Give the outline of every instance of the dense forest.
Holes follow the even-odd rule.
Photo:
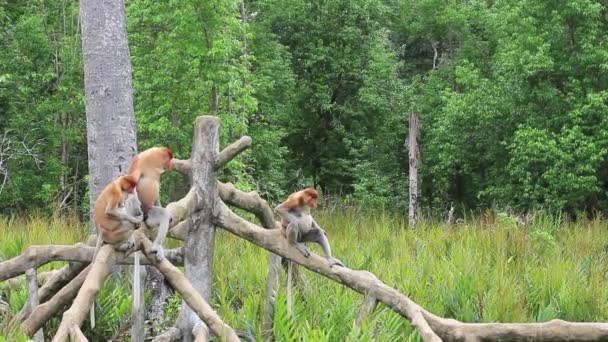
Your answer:
[[[417,113],[422,120],[421,139],[420,197],[422,209],[443,214],[453,202],[461,211],[495,207],[524,211],[537,208],[572,213],[608,210],[608,13],[605,2],[594,0],[550,1],[516,0],[341,0],[171,1],[127,0],[127,14],[139,148],[165,144],[183,158],[190,154],[193,120],[198,115],[213,114],[222,118],[223,144],[246,134],[253,137],[254,147],[220,175],[243,189],[257,189],[272,203],[293,189],[315,185],[329,200],[400,210],[407,206],[408,182],[407,128],[409,112]],[[0,1],[0,189],[1,212],[88,210],[86,124],[83,88],[83,64],[77,1]],[[180,197],[186,188],[181,177],[167,179],[168,199]]]

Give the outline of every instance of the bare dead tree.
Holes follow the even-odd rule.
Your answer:
[[[412,112],[409,116],[408,150],[409,152],[409,204],[408,221],[411,229],[416,229],[417,217],[419,209],[418,194],[418,170],[420,155],[418,144],[419,130],[420,123],[417,114]]]
[[[36,148],[44,142],[44,138],[32,138],[31,135],[36,129],[29,129],[22,137],[19,137],[15,130],[8,130],[3,133],[0,139],[0,176],[2,179],[0,186],[0,193],[1,195],[7,182],[10,177],[9,162],[12,160],[22,158],[31,158],[37,168],[40,169],[42,164],[42,160]]]

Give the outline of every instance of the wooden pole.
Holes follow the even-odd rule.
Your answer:
[[[36,308],[39,304],[38,290],[38,286],[37,273],[35,268],[31,268],[26,271],[26,278],[28,293],[28,302],[26,305],[30,307],[30,309]],[[34,335],[32,339],[37,342],[44,342],[44,333],[41,327]]]

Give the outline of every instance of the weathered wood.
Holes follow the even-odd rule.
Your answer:
[[[166,285],[164,277],[156,268],[150,267],[146,275],[146,288],[148,288],[150,292],[155,294],[151,298],[150,308],[146,311],[147,320],[150,324],[152,336],[158,336],[162,331],[163,327],[164,309],[166,301],[173,291],[170,287]],[[156,272],[152,272],[149,270],[156,270]],[[173,261],[172,263],[177,266]]]
[[[409,131],[408,140],[409,162],[409,208],[408,219],[410,229],[416,229],[418,210],[419,212],[418,191],[418,169],[420,156],[418,144],[419,130],[419,122],[417,114],[412,112],[409,116]]]
[[[206,326],[204,325],[199,325],[193,329],[194,342],[207,342],[208,340],[209,332]]]
[[[433,330],[445,341],[573,341],[604,341],[608,340],[608,323],[601,323],[569,322],[557,319],[541,323],[464,323],[451,319],[446,319],[435,316],[423,310],[423,315],[426,319]]]
[[[196,118],[191,159],[192,165],[192,184],[199,201],[197,206],[200,210],[194,213],[192,219],[193,224],[188,233],[184,246],[184,257],[185,275],[192,285],[202,296],[206,301],[210,301],[211,296],[212,265],[214,249],[215,227],[213,222],[214,210],[218,196],[217,184],[215,174],[215,161],[219,151],[219,134],[220,122],[219,118],[211,116],[205,116]],[[194,327],[201,323],[197,315],[186,305],[182,305],[176,326],[182,330],[182,341],[189,342],[193,341],[192,331]]]
[[[145,335],[145,314],[144,285],[146,278],[146,269],[138,262],[140,258],[139,253],[135,253],[135,263],[133,267],[133,294],[134,298],[131,319],[132,324],[131,329],[131,342],[143,342]],[[139,288],[139,293],[134,292]]]
[[[177,159],[173,158],[171,162],[172,162],[173,169],[182,173],[189,175],[191,171],[191,163],[190,159],[186,160]]]
[[[252,139],[248,136],[243,136],[238,140],[225,148],[217,155],[215,162],[215,169],[218,170],[241,153],[251,145]]]
[[[136,125],[132,97],[132,85],[130,57],[126,29],[126,17],[124,0],[112,1],[80,0],[80,16],[84,71],[84,89],[87,126],[88,163],[91,207],[104,187],[118,176],[125,173],[131,160],[136,153],[137,147]],[[91,224],[91,232],[94,233],[95,227]]]
[[[69,333],[71,341],[76,342],[88,342],[88,340],[84,335],[80,328],[75,326],[72,326],[70,329],[70,333]]]
[[[94,302],[95,298],[103,283],[110,273],[113,266],[116,264],[117,254],[123,254],[115,252],[113,245],[103,245],[100,249],[91,267],[91,269],[70,308],[64,314],[58,329],[53,339],[53,342],[61,342],[66,341],[73,327],[80,327],[88,312]]]
[[[257,192],[253,191],[246,193],[235,188],[233,184],[218,182],[218,189],[220,198],[225,202],[239,208],[250,212],[254,214],[264,228],[269,229],[280,229],[280,224],[275,221],[273,211],[268,204]],[[275,300],[279,284],[279,274],[281,270],[281,257],[269,252],[268,259],[268,272],[266,282],[266,298],[264,318],[262,326],[264,341],[270,341],[274,340],[274,333],[273,329]],[[292,265],[292,274],[297,274],[299,281],[305,285],[306,281],[301,272],[297,272],[296,265]]]
[[[0,281],[19,276],[23,274],[30,268],[38,268],[52,261],[65,261],[81,263],[90,263],[94,254],[95,247],[90,247],[79,243],[75,245],[37,245],[31,246],[22,254],[12,259],[0,263]],[[172,262],[177,265],[183,265],[182,249],[165,250],[165,256]],[[134,265],[134,254],[117,262],[118,264],[127,265]],[[144,257],[140,259],[141,265],[151,265],[151,261]],[[49,282],[57,276],[55,275],[49,279]]]
[[[38,288],[38,282],[36,269],[32,268],[26,271],[26,281],[28,285],[27,287],[28,291],[28,299],[26,305],[33,309],[39,305]],[[42,328],[36,331],[32,339],[36,342],[44,342],[44,334]]]
[[[233,329],[222,321],[215,311],[211,308],[206,300],[201,295],[199,290],[194,287],[186,276],[176,267],[171,264],[167,259],[163,259],[155,264],[155,265],[175,290],[181,295],[184,302],[198,318],[198,325],[204,322],[214,334],[222,340],[227,341],[239,341],[238,337]],[[141,245],[143,252],[150,258],[152,246],[152,242],[141,232],[136,232],[135,237]],[[182,338],[185,331],[182,328]],[[192,329],[188,331],[192,334]]]
[[[6,280],[0,283],[0,290],[6,289],[7,290],[16,290],[20,288],[26,284],[26,280],[24,276],[18,276],[18,277]],[[50,279],[59,272],[59,269],[55,269],[49,271],[41,272],[37,273],[37,282],[39,286],[40,286],[48,282],[49,278]]]
[[[371,295],[366,295],[363,302],[361,306],[357,317],[355,323],[359,327],[361,327],[362,323],[369,318],[374,311],[377,306],[378,302],[377,298]]]
[[[298,250],[290,246],[279,230],[266,230],[234,214],[225,204],[221,203],[216,223],[219,226],[253,243],[285,258],[289,259],[313,271],[343,284],[360,293],[372,295],[411,321],[417,329],[424,341],[442,341],[429,326],[427,322],[421,314],[422,308],[395,289],[390,287],[379,280],[371,273],[366,271],[356,271],[343,267],[335,266],[330,268],[326,259],[315,254],[311,254],[307,259]]]
[[[92,255],[87,258],[88,250],[84,244],[79,243],[75,245],[67,246],[44,245],[40,246],[30,246],[20,255],[14,258],[4,261],[0,263],[0,282],[23,274],[30,268],[37,268],[51,261],[61,260],[70,261],[91,260]]]
[[[56,313],[73,301],[85,280],[91,268],[90,264],[80,272],[77,277],[73,278],[67,285],[63,287],[49,300],[33,309],[22,324],[23,330],[26,335],[31,336],[39,329]]]

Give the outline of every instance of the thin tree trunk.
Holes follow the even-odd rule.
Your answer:
[[[219,97],[217,88],[216,84],[213,84],[211,91],[211,110],[212,114],[217,116],[219,112]]]
[[[409,161],[409,209],[408,218],[409,226],[412,230],[416,228],[419,205],[418,198],[418,169],[420,153],[417,140],[419,133],[419,121],[416,113],[410,113],[409,118],[409,134],[408,139]]]
[[[87,128],[88,158],[90,178],[90,201],[92,210],[95,200],[103,188],[117,176],[125,173],[132,158],[136,152],[136,129],[132,95],[131,65],[126,30],[125,5],[123,0],[112,1],[80,0],[80,16],[82,28],[82,44],[84,67],[85,97]],[[91,232],[96,229],[91,225]]]

